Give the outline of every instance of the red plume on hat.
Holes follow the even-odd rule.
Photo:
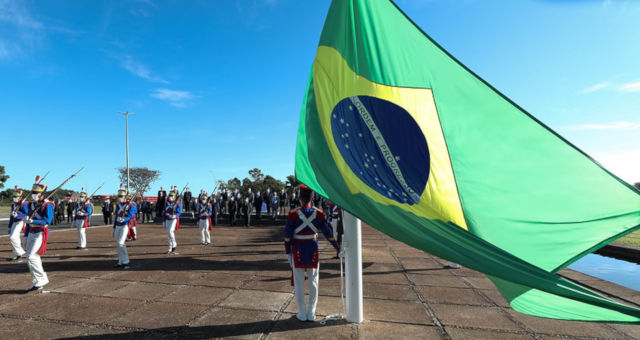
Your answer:
[[[124,187],[123,186],[123,183],[120,183],[120,188]]]
[[[35,179],[36,184],[39,180],[40,178],[40,177],[38,174]]]
[[[16,186],[15,184],[14,189],[17,190],[18,188],[17,184]]]

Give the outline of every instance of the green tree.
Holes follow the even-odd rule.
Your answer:
[[[269,175],[266,175],[263,181],[263,186],[265,191],[268,188],[270,188],[272,192],[278,192],[285,187],[284,183],[282,181],[278,180],[273,177]]]
[[[236,189],[240,190],[242,186],[242,182],[237,177],[233,177],[235,178],[229,180],[227,183],[227,188],[231,190],[235,190]]]
[[[245,177],[242,181],[242,187],[241,191],[243,192],[247,192],[249,188],[253,188],[251,189],[254,190],[253,186],[253,182],[248,178]]]
[[[129,188],[132,194],[137,194],[144,195],[144,193],[150,189],[151,184],[157,180],[160,175],[160,171],[156,170],[151,170],[145,167],[140,167],[136,168],[129,168],[131,188]],[[122,183],[127,183],[127,171],[126,167],[116,168],[119,173],[119,178]]]
[[[290,186],[292,190],[296,187],[300,185],[300,183],[297,179],[295,175],[288,175],[287,178],[286,182],[287,186]]]
[[[0,166],[0,189],[4,188],[4,184],[10,177],[10,176],[5,174],[5,168],[4,166]]]
[[[261,170],[257,168],[255,168],[248,171],[249,175],[250,175],[254,182],[259,182],[263,180],[264,180],[265,177]]]

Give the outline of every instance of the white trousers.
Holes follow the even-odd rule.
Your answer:
[[[41,287],[49,283],[48,277],[43,268],[41,258],[37,253],[41,246],[43,241],[43,232],[30,232],[27,237],[26,248],[26,255],[28,267],[31,273],[32,277],[32,285],[35,286]]]
[[[84,223],[84,219],[74,219],[72,223],[72,228],[76,227],[78,234],[78,247],[85,248],[86,246],[86,233],[85,228],[83,228]]]
[[[336,219],[332,219],[330,226],[331,226],[334,238],[338,239],[336,238],[338,238],[337,232],[338,233],[337,229],[338,225],[338,220]]]
[[[315,315],[318,297],[319,271],[319,264],[317,268],[294,268],[292,256],[289,254],[289,261],[293,271],[294,293],[298,310],[298,317],[305,319],[311,319],[311,317]],[[309,297],[308,304],[305,304],[305,291],[304,287],[305,281],[305,272],[309,282]]]
[[[12,224],[9,236],[10,243],[12,247],[12,257],[14,258],[18,256],[22,256],[26,253],[22,247],[22,239],[21,234],[24,223],[24,221],[17,221]]]
[[[116,245],[118,256],[118,264],[125,265],[129,264],[129,260],[128,253],[126,245],[126,241],[128,232],[128,225],[124,224],[126,225],[120,226],[116,226],[115,231],[115,235]]]
[[[177,219],[169,219],[163,222],[165,230],[167,231],[169,250],[170,252],[173,248],[177,248],[177,243],[175,237],[175,230],[177,222]]]
[[[201,243],[211,243],[211,238],[209,228],[209,222],[208,218],[204,218],[206,219],[199,219],[198,223],[200,231],[201,239]]]

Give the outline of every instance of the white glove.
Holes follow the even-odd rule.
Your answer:
[[[15,218],[16,216],[17,218],[18,213],[15,211],[11,213],[11,216]]]
[[[26,221],[27,224],[32,224],[33,223],[33,219],[29,218],[27,218]]]
[[[173,214],[169,216],[171,216],[171,219],[176,219],[177,217],[177,215]]]
[[[123,223],[124,222],[124,218],[122,217],[118,217],[117,220],[118,223]]]

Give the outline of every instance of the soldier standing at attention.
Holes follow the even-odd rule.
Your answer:
[[[278,213],[279,202],[279,198],[277,193],[273,193],[271,196],[271,211],[272,219],[275,221],[277,217]]]
[[[249,227],[250,225],[250,218],[252,210],[253,207],[251,202],[250,201],[249,197],[245,197],[245,198],[242,204],[242,212],[244,219],[244,223],[245,227]]]
[[[212,226],[217,226],[218,222],[218,217],[221,212],[220,201],[216,199],[215,195],[213,193],[210,197],[210,201],[212,205]]]
[[[12,250],[12,256],[7,260],[14,261],[19,259],[26,254],[22,246],[22,239],[21,234],[25,227],[25,223],[24,219],[27,218],[29,211],[29,204],[26,200],[21,200],[21,196],[23,195],[23,191],[18,189],[16,185],[13,195],[13,202],[11,208],[11,212],[9,224],[9,239]]]
[[[258,221],[260,220],[262,209],[263,199],[261,194],[260,191],[257,191],[254,197],[254,206],[256,213],[256,217]]]
[[[314,321],[318,295],[319,271],[319,259],[317,235],[319,229],[327,239],[336,249],[340,249],[327,225],[324,213],[311,205],[311,196],[312,192],[308,187],[300,185],[300,208],[290,212],[286,221],[284,243],[286,253],[293,272],[294,292],[298,308],[297,319],[301,321]],[[304,291],[305,271],[309,282],[309,303],[305,305]]]
[[[265,194],[264,192],[263,200],[266,205],[267,209],[267,214],[270,215],[271,215],[271,201],[272,197],[271,193],[270,188],[267,188]]]
[[[165,205],[164,209],[163,222],[164,227],[167,233],[168,239],[169,249],[167,253],[168,254],[175,252],[177,245],[175,237],[175,231],[179,229],[179,218],[182,212],[182,208],[181,204],[177,200],[178,193],[175,189],[170,192],[168,197],[168,201]]]
[[[200,230],[201,240],[201,245],[207,245],[211,243],[210,231],[213,230],[211,220],[211,216],[213,212],[212,204],[208,201],[206,193],[202,193],[199,197],[198,202],[196,206],[196,212],[198,215],[198,225]]]
[[[46,251],[49,232],[48,227],[54,216],[55,207],[53,202],[45,199],[44,192],[48,186],[38,183],[36,178],[36,182],[32,188],[32,201],[29,207],[32,216],[25,221],[28,225],[25,232],[27,234],[26,249],[26,257],[28,266],[32,276],[32,285],[26,292],[41,290],[43,286],[49,283],[48,277],[43,268],[40,255],[44,255]]]
[[[80,195],[79,201],[76,208],[75,218],[71,226],[72,228],[76,228],[78,233],[78,245],[75,249],[86,249],[86,233],[85,228],[89,227],[90,219],[92,212],[93,208],[91,203],[87,199],[87,194],[84,190],[84,188],[82,188]]]
[[[116,216],[113,229],[113,235],[115,238],[118,257],[118,262],[114,267],[118,268],[129,269],[129,259],[126,244],[126,240],[129,233],[130,227],[133,223],[134,217],[137,211],[137,206],[132,202],[128,202],[127,197],[127,191],[121,187],[118,191],[118,202],[116,206]]]
[[[66,208],[67,208],[67,221],[68,223],[72,221],[73,215],[74,210],[75,212],[75,206],[71,198],[68,201]]]
[[[112,223],[112,219],[113,207],[111,206],[111,202],[109,198],[107,198],[103,203],[102,207],[103,219],[105,225],[108,225]]]

